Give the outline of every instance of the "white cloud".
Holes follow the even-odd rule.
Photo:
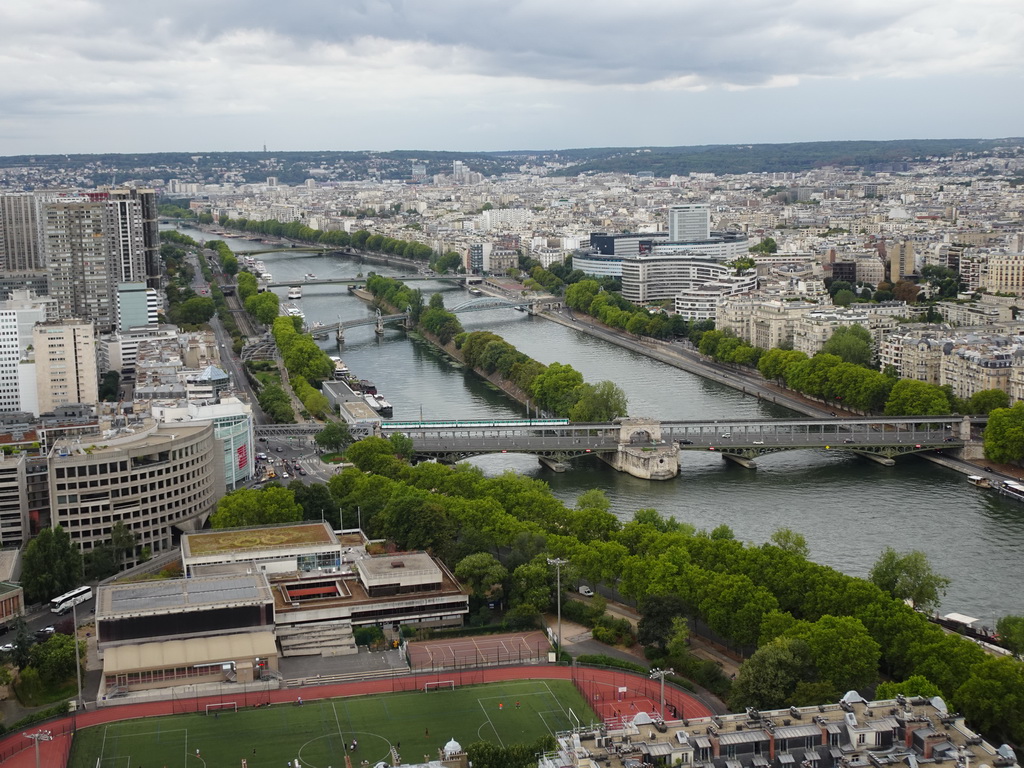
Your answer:
[[[630,0],[524,0],[505,2],[490,0],[300,0],[288,4],[254,0],[184,0],[167,6],[124,0],[8,0],[0,10],[0,155],[17,152],[27,136],[57,137],[53,117],[101,124],[147,115],[175,125],[182,117],[266,120],[283,134],[297,114],[314,121],[346,119],[349,134],[375,139],[395,135],[398,146],[457,146],[458,131],[504,137],[491,147],[524,146],[507,127],[521,124],[537,135],[528,118],[533,112],[570,146],[572,122],[594,112],[592,103],[605,97],[675,107],[682,100],[712,96],[740,115],[744,100],[763,90],[798,107],[807,90],[828,82],[834,92],[889,80],[904,82],[924,101],[946,99],[943,78],[976,78],[980,94],[993,78],[1020,79],[1019,49],[1024,27],[1018,0],[850,0],[840,3],[805,0]],[[629,138],[646,132],[622,118],[619,144],[643,143]],[[202,124],[195,125],[191,146],[203,145]],[[152,149],[162,149],[160,127],[154,127]],[[990,134],[981,118],[973,135]],[[382,125],[393,118],[405,120],[402,126]],[[312,129],[294,126],[297,137]]]

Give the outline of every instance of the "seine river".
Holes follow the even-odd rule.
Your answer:
[[[606,492],[614,512],[625,520],[636,510],[649,507],[705,530],[727,523],[739,539],[761,544],[779,527],[790,527],[806,536],[813,559],[854,575],[865,576],[884,547],[924,550],[937,570],[953,580],[941,610],[968,613],[991,627],[998,616],[1024,613],[1024,505],[970,486],[962,475],[909,456],[890,468],[838,451],[794,451],[761,458],[755,471],[741,468],[712,455],[682,452],[680,478],[666,482],[646,482],[614,471],[595,458],[576,460],[568,473],[552,474],[527,455],[495,455],[472,460],[488,474],[509,470],[545,480],[556,495],[570,505],[582,493],[596,487]],[[539,361],[571,364],[590,382],[611,379],[628,394],[631,415],[673,419],[786,417],[790,412],[562,326],[512,310],[497,310],[461,315],[466,330],[491,330]],[[349,330],[340,353],[355,375],[373,380],[395,409],[395,419],[478,419],[525,416],[524,408],[508,400],[474,375],[452,367],[429,346],[410,340],[402,331],[389,328],[381,339],[369,327]],[[261,256],[276,280],[301,282],[306,272],[321,277],[356,277],[361,271],[395,276],[403,271],[341,258],[282,252]],[[305,287],[300,304],[310,323],[354,319],[373,314],[367,305],[338,286]],[[419,283],[425,293],[443,292],[448,308],[470,298],[464,289],[440,281]],[[267,247],[241,240],[226,240],[234,250]],[[204,236],[195,230],[180,230],[198,239]],[[336,354],[333,340],[321,345]]]

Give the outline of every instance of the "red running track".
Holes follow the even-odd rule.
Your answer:
[[[552,667],[526,666],[519,667],[482,668],[463,671],[440,671],[435,673],[409,675],[384,679],[261,692],[167,700],[129,705],[112,706],[77,714],[74,725],[79,728],[132,719],[204,711],[206,704],[229,700],[252,706],[271,704],[293,703],[300,695],[304,701],[414,690],[422,690],[424,683],[453,679],[459,686],[511,680],[540,679],[572,680],[574,668],[563,666]],[[35,768],[34,743],[23,735],[45,729],[52,732],[54,740],[40,743],[40,764],[53,768],[65,768],[69,752],[73,718],[69,716],[25,729],[0,741],[0,761],[7,768]],[[712,712],[698,699],[677,689],[666,687],[666,700],[674,703],[687,718],[711,717]],[[648,677],[622,671],[577,667],[575,673],[577,677],[598,683],[619,684],[625,676],[647,683]]]

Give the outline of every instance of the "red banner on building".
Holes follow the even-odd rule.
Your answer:
[[[244,444],[239,446],[237,450],[238,468],[241,469],[245,468],[248,464],[247,446]]]

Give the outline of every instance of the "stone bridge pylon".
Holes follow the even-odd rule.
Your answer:
[[[618,450],[614,453],[599,454],[600,458],[617,470],[642,479],[657,480],[665,480],[675,478],[679,473],[678,446],[671,442],[666,442],[662,437],[661,423],[657,420],[644,418],[624,418],[616,421],[620,425]]]

